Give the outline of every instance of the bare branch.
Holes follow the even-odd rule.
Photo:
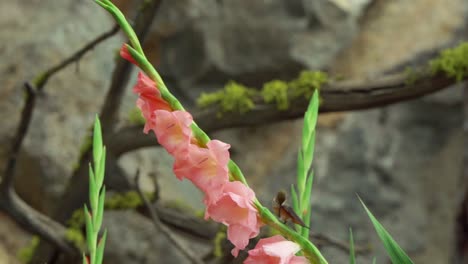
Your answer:
[[[10,150],[7,164],[0,187],[0,209],[7,213],[17,222],[27,230],[39,235],[40,237],[53,244],[62,250],[70,254],[74,254],[79,253],[65,240],[65,235],[66,229],[61,225],[55,222],[51,219],[34,210],[18,197],[14,189],[14,178],[17,158],[23,141],[27,133],[35,106],[36,94],[35,90],[30,83],[25,83],[25,91],[26,95],[25,104],[22,111],[19,125]]]
[[[0,185],[0,208],[6,212],[16,221],[26,229],[38,235],[45,240],[61,249],[69,254],[78,254],[77,250],[69,244],[65,238],[66,229],[63,226],[35,210],[18,197],[13,186],[16,167],[16,162],[23,142],[28,130],[34,112],[37,93],[43,90],[47,82],[52,76],[72,63],[78,61],[81,57],[100,43],[113,35],[118,31],[118,27],[114,26],[111,30],[99,36],[69,57],[36,77],[34,81],[34,85],[28,82],[24,84],[25,92],[26,96],[17,130],[12,142],[13,142],[10,150],[6,167]]]
[[[327,236],[323,234],[317,234],[311,234],[311,237],[315,244],[320,247],[321,246],[330,246],[335,247],[347,253],[349,253],[350,249],[350,246],[348,242],[343,241],[332,238]],[[354,250],[356,254],[363,254],[367,253],[372,249],[368,246],[361,246],[355,245],[355,246]]]
[[[156,210],[150,203],[139,187],[139,178],[140,174],[138,169],[135,178],[135,187],[140,197],[143,201],[146,207],[149,211],[155,227],[172,243],[186,256],[188,260],[195,264],[203,264],[204,262],[197,257],[191,250],[181,243],[177,237],[172,233],[170,229],[163,224],[160,219]]]
[[[12,189],[6,190],[0,190],[0,208],[8,214],[25,229],[39,236],[46,241],[54,245],[64,252],[71,255],[78,255],[79,251],[66,240],[66,228],[60,224],[54,221],[50,218],[38,212],[28,205],[20,198],[17,195]]]
[[[112,29],[108,31],[97,37],[93,40],[77,51],[69,57],[58,64],[45,71],[44,73],[38,75],[34,81],[34,84],[37,88],[40,92],[46,84],[49,79],[55,74],[66,67],[71,63],[79,61],[86,53],[94,48],[94,47],[117,33],[119,29],[119,25],[115,25]]]
[[[387,76],[375,81],[344,81],[332,83],[321,88],[320,95],[322,100],[320,108],[320,113],[358,110],[378,107],[413,99],[447,88],[457,82],[440,74],[433,75],[427,73],[417,73],[419,77],[409,84],[407,74],[399,74]],[[223,113],[222,118],[218,117],[219,108],[213,108],[195,112],[194,119],[200,127],[208,133],[228,128],[252,126],[293,119],[302,117],[307,107],[308,101],[303,98],[299,98],[291,102],[289,110],[278,110],[275,105],[265,103],[260,98],[256,98],[256,107],[246,114],[232,113]],[[142,135],[142,126],[137,126],[123,128],[108,138],[108,147],[118,156],[130,151],[143,147],[159,145],[153,135],[147,136]]]

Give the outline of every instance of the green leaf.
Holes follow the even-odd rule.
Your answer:
[[[303,144],[305,143],[308,145],[312,140],[311,141],[312,134],[315,130],[316,125],[318,117],[319,101],[318,91],[314,91],[314,93],[310,101],[306,112],[304,118],[303,137]]]
[[[95,264],[100,264],[102,263],[104,250],[107,236],[107,230],[104,230],[104,233],[100,240],[98,244],[96,255],[96,260]]]
[[[291,191],[290,189],[291,195],[292,205],[294,210],[296,213],[299,212],[300,208],[299,203],[299,198],[298,198],[296,190],[293,184],[291,184]]]
[[[106,156],[106,151],[105,146],[102,151],[102,155],[100,160],[99,162],[98,171],[96,172],[96,176],[95,181],[96,179],[96,185],[99,191],[103,185],[105,172]]]
[[[93,139],[93,152],[94,162],[95,166],[96,166],[101,158],[102,152],[102,144],[103,146],[102,139],[101,127],[100,122],[98,116],[96,115],[94,124]]]
[[[376,257],[374,257],[372,263],[375,264],[376,264]]]
[[[379,222],[370,211],[366,206],[363,201],[359,198],[370,219],[372,223],[390,258],[393,264],[413,264],[412,260],[408,256],[401,248],[397,243]]]
[[[91,263],[93,263],[92,257],[96,246],[96,242],[95,233],[93,226],[92,217],[89,212],[87,207],[85,204],[84,209],[85,213],[86,233],[86,237],[88,248],[90,252],[91,256]]]
[[[105,199],[106,190],[105,186],[104,186],[101,191],[101,193],[99,197],[98,206],[95,219],[95,227],[98,231],[100,229],[102,224],[103,218],[104,209]]]
[[[356,264],[355,254],[354,243],[353,235],[351,227],[349,230],[350,242],[349,241],[350,247],[350,259],[349,257],[350,261],[350,264]]]
[[[297,194],[296,190],[293,184],[291,184],[291,198],[293,210],[299,215],[300,209],[299,198]],[[302,231],[302,226],[298,225],[295,225],[296,231],[299,233],[303,232]]]
[[[97,209],[98,196],[98,192],[95,180],[95,176],[91,167],[91,165],[89,165],[89,195],[91,210],[94,213]]]
[[[297,166],[297,186],[299,195],[302,193],[305,187],[306,181],[306,175],[304,167],[304,163],[302,150],[301,149],[298,151]]]
[[[302,219],[306,225],[310,228],[311,212],[310,204],[311,198],[311,194],[314,176],[314,174],[312,170],[307,179],[306,186],[303,195],[303,199],[301,202],[301,211],[299,215],[301,215]],[[302,228],[302,234],[305,238],[309,238],[310,229],[306,228]]]
[[[88,262],[85,254],[83,252],[82,264],[91,264],[89,263]]]

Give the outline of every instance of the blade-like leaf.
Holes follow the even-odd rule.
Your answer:
[[[102,152],[102,144],[103,146],[102,139],[101,127],[100,122],[98,116],[96,115],[95,119],[93,135],[93,154],[94,162],[95,166],[96,166],[101,158]]]
[[[95,220],[96,222],[94,223],[95,225],[96,230],[99,230],[101,227],[103,218],[105,199],[106,189],[104,185],[101,191],[101,193],[99,197],[97,212],[95,212],[96,216]]]
[[[291,186],[291,198],[293,209],[296,213],[298,215],[300,215],[300,209],[299,198],[295,189],[294,185],[292,183]],[[296,231],[299,233],[303,232],[302,231],[302,226],[298,225],[295,225]]]
[[[355,255],[354,242],[352,230],[350,227],[349,232],[350,240],[349,244],[350,244],[349,248],[350,252],[350,256],[349,261],[350,259],[350,264],[356,264]]]
[[[297,197],[297,193],[295,188],[293,184],[291,184],[291,191],[290,189],[291,195],[291,200],[293,208],[296,213],[298,213],[300,209],[299,202],[299,198]]]
[[[311,199],[311,194],[314,176],[314,174],[312,170],[311,172],[307,179],[306,186],[301,203],[301,215],[303,220],[306,225],[310,228],[311,222],[311,207],[310,203]],[[306,228],[302,228],[302,235],[307,238],[309,237],[310,229]]]
[[[94,236],[94,230],[93,225],[92,218],[90,214],[86,205],[84,207],[85,214],[86,232],[86,236],[88,248],[91,252],[90,253],[92,257],[93,252],[91,251],[95,248],[96,242]],[[91,262],[93,262],[92,259]]]
[[[304,165],[306,172],[311,167],[314,155],[315,139],[315,130],[311,132],[311,137],[309,143],[307,144],[307,148],[304,148]]]
[[[397,243],[374,216],[366,206],[363,201],[359,198],[370,219],[372,223],[390,258],[393,264],[413,264],[412,260],[409,257],[401,248]]]
[[[302,193],[305,186],[306,180],[306,173],[304,167],[304,163],[302,150],[301,148],[298,152],[297,169],[297,183],[298,193],[300,194]]]
[[[98,190],[100,190],[102,186],[104,181],[105,169],[106,154],[105,147],[103,147],[102,151],[102,155],[100,160],[98,161],[99,163],[99,171],[96,172],[96,187],[97,185]]]
[[[303,144],[305,143],[309,144],[311,140],[311,133],[316,130],[315,129],[317,121],[318,116],[319,100],[318,93],[319,92],[315,91],[310,101],[306,112],[304,118],[303,135],[302,140],[303,138]]]
[[[98,191],[97,189],[95,180],[96,176],[95,176],[91,167],[91,165],[89,165],[89,194],[90,204],[91,208],[90,208],[93,213],[97,210],[98,195]]]
[[[104,230],[104,233],[100,240],[98,244],[96,255],[96,263],[94,264],[100,264],[102,263],[104,250],[107,236],[107,230]]]
[[[82,260],[82,264],[89,264],[86,255],[83,253],[82,258],[83,256]]]

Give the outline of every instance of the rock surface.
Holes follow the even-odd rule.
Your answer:
[[[231,79],[250,85],[258,85],[273,78],[291,78],[302,68],[329,68],[333,72],[356,78],[381,73],[421,52],[450,42],[454,34],[466,21],[466,0],[365,1],[321,0],[257,1],[221,0],[215,1],[173,0],[163,2],[150,39],[146,45],[153,60],[158,63],[168,85],[175,90],[188,89],[192,98],[202,90],[218,88]],[[356,197],[357,192],[382,222],[413,258],[416,263],[449,263],[453,240],[453,220],[462,161],[461,108],[456,89],[415,101],[375,110],[320,116],[315,161],[317,174],[314,189],[312,225],[314,231],[347,241],[348,227],[352,226],[358,245],[371,243],[376,250],[358,258],[365,264],[375,255],[379,264],[385,261],[384,253],[367,218]],[[48,211],[61,192],[77,158],[84,135],[103,99],[113,67],[113,51],[120,46],[123,37],[116,37],[98,47],[80,62],[79,72],[71,66],[53,78],[46,88],[46,94],[38,100],[36,113],[21,156],[17,178],[19,190],[27,200],[43,211]],[[0,65],[0,111],[3,120],[0,129],[0,168],[4,165],[6,152],[17,122],[22,101],[21,84],[70,54],[88,41],[112,26],[112,19],[90,1],[3,1],[0,5],[0,39],[9,40],[0,42],[2,61]],[[220,132],[213,135],[232,144],[232,156],[240,165],[262,201],[269,204],[276,191],[288,188],[295,178],[295,161],[301,129],[301,120],[258,127]],[[170,247],[165,241],[157,239],[151,223],[132,212],[111,212],[105,219],[112,236],[106,257],[112,263],[130,263],[144,260],[154,264]],[[183,201],[197,209],[201,208],[201,195],[187,183],[180,184],[171,173],[172,160],[161,151],[151,148],[128,154],[121,159],[121,164],[131,176],[139,166],[144,175],[156,173],[163,187],[162,199]],[[0,263],[10,263],[13,254],[2,260],[3,252],[15,252],[28,237],[11,227],[12,238],[18,237],[18,241],[0,240]],[[348,253],[329,246],[323,246],[324,253],[331,263],[346,263]],[[122,115],[126,116],[136,100],[129,90]],[[183,261],[178,253],[170,251],[173,258]],[[142,179],[145,187],[152,188],[148,179]],[[0,226],[6,226],[7,221],[1,216]]]

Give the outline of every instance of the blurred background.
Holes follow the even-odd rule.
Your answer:
[[[302,70],[325,70],[332,76],[364,82],[424,64],[442,49],[455,46],[468,37],[467,22],[468,0],[162,0],[156,5],[154,18],[149,20],[144,48],[169,87],[191,109],[196,109],[195,100],[201,92],[220,90],[230,79],[253,88],[273,79],[292,80]],[[352,227],[357,247],[361,249],[358,259],[359,263],[370,263],[375,255],[378,263],[390,263],[356,195],[358,193],[382,223],[416,263],[455,263],[454,257],[460,254],[460,227],[457,223],[464,192],[463,175],[463,82],[442,91],[410,101],[358,111],[320,114],[314,165],[316,176],[313,189],[311,230],[329,263],[348,263],[348,229]],[[110,87],[119,49],[125,38],[120,32],[96,47],[75,63],[53,76],[37,99],[32,121],[17,161],[15,184],[18,194],[35,209],[50,216],[59,214],[73,186],[69,179],[76,173],[86,136],[96,113],[100,112]],[[0,111],[0,168],[5,167],[24,101],[23,84],[68,57],[114,25],[113,18],[92,1],[22,0],[4,1],[0,2]],[[296,160],[303,120],[295,119],[248,127],[223,129],[209,134],[232,145],[232,157],[240,166],[261,201],[268,205],[278,190],[287,188],[295,182]],[[172,160],[161,148],[132,146],[130,140],[111,143],[121,151],[110,158],[119,173],[132,181],[138,167],[141,171],[141,186],[147,193],[155,190],[154,177],[160,186],[158,203],[162,206],[182,208],[181,214],[195,215],[203,210],[201,194],[187,182],[179,182],[171,172]],[[109,231],[105,263],[189,263],[177,249],[155,230],[150,219],[140,212],[128,209],[105,211],[105,224]],[[16,252],[29,245],[32,235],[7,214],[0,211],[0,263],[20,263]],[[126,88],[110,126],[115,130],[133,126],[131,115],[137,97],[130,91],[138,73],[134,67],[129,70],[130,82],[120,81]],[[172,226],[175,233],[202,256],[210,256],[214,235],[202,237],[193,232],[189,235]],[[142,10],[142,1],[120,0],[115,2],[131,20]],[[107,178],[116,172],[110,168]],[[58,263],[50,257],[48,263]],[[134,136],[148,137],[141,133]]]

